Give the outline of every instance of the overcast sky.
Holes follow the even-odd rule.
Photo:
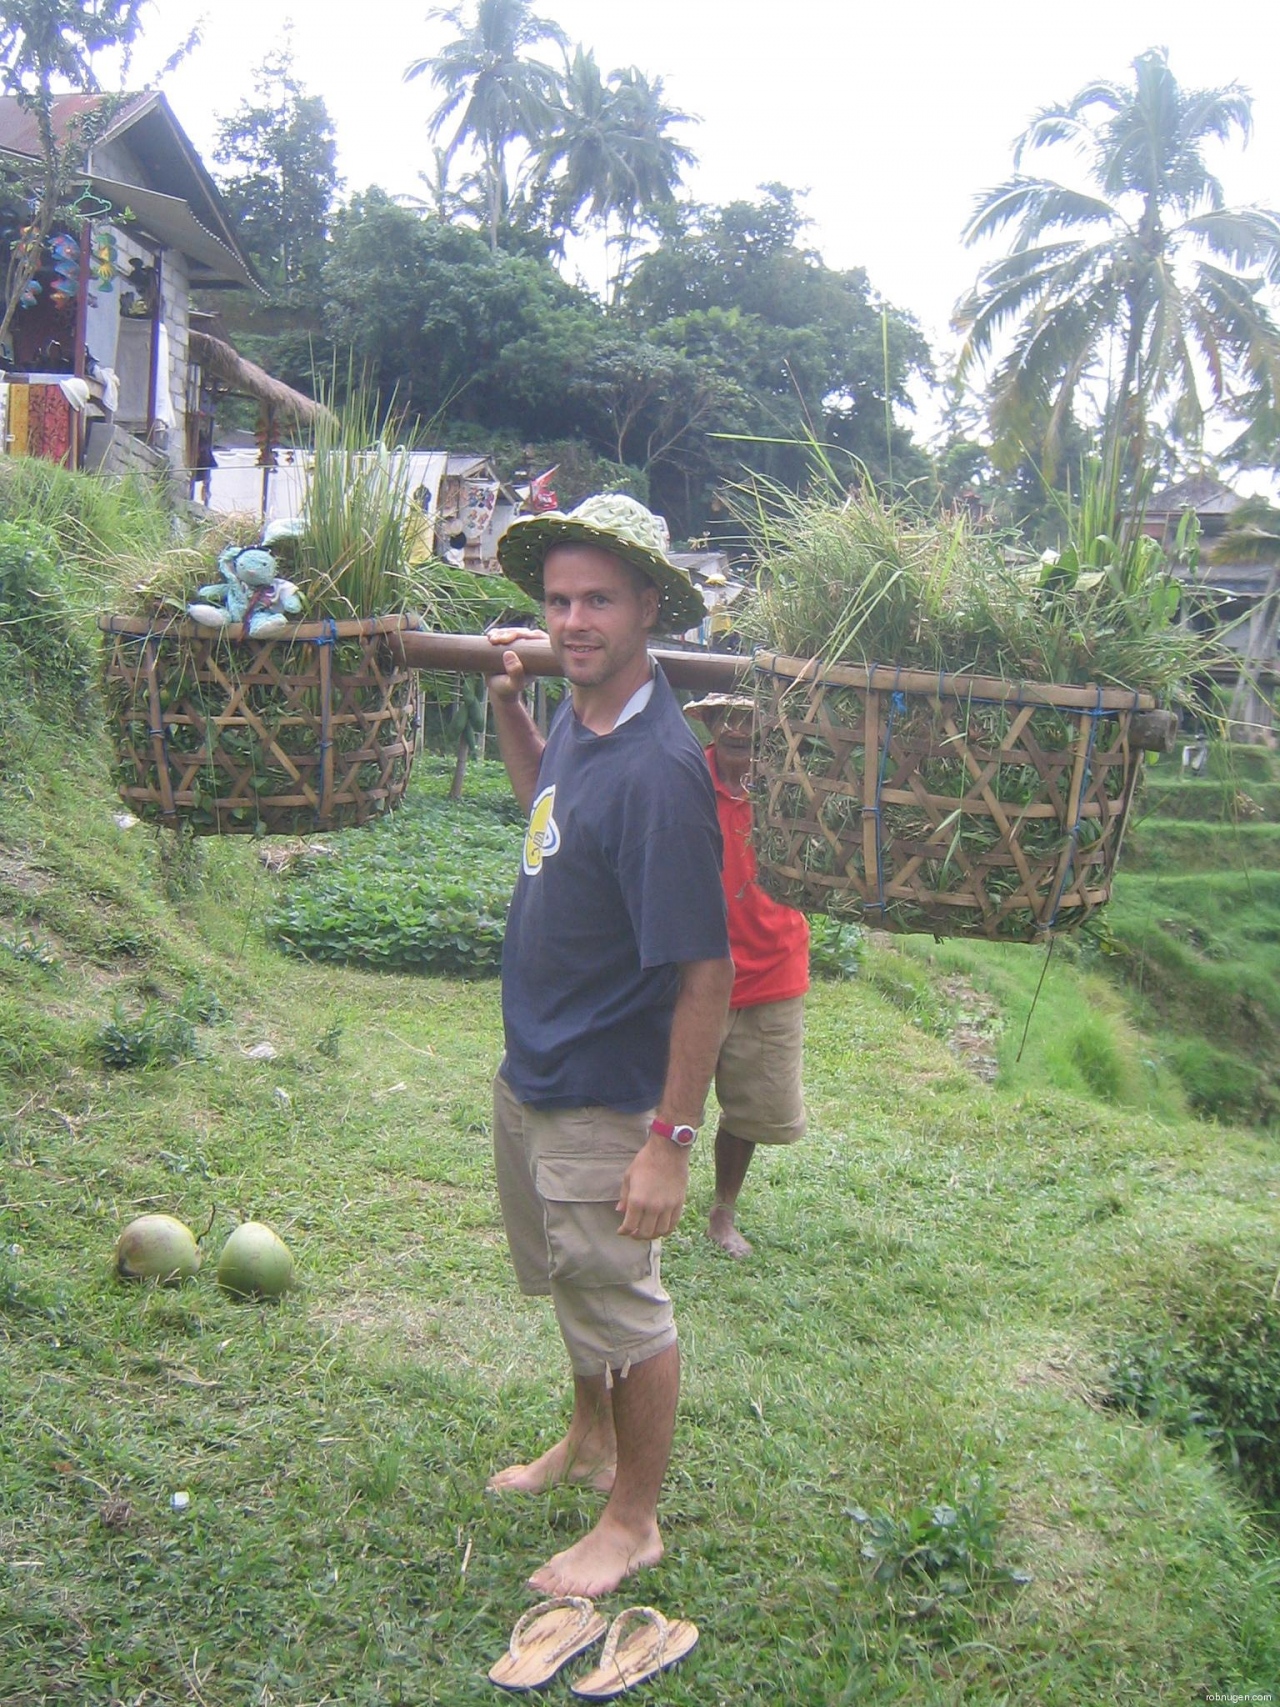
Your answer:
[[[1010,171],[1010,143],[1038,107],[1066,99],[1095,77],[1124,78],[1129,61],[1148,46],[1168,46],[1174,72],[1185,86],[1241,82],[1254,94],[1255,132],[1249,149],[1218,149],[1211,157],[1232,201],[1280,205],[1280,5],[1275,1],[1081,0],[1055,7],[1028,0],[924,0],[868,6],[857,0],[814,0],[766,5],[756,0],[544,0],[534,8],[594,51],[603,70],[632,64],[664,79],[670,102],[702,119],[685,134],[701,159],[687,186],[700,201],[749,197],[768,179],[808,191],[809,241],[835,267],[864,266],[876,290],[915,316],[939,350],[950,348],[949,314],[979,264],[959,239],[975,193]],[[405,64],[435,51],[450,33],[419,0],[366,0],[356,7],[325,0],[153,0],[137,68],[147,71],[203,13],[203,45],[164,85],[180,122],[211,163],[216,122],[251,92],[252,72],[292,20],[296,70],[308,91],[323,97],[334,122],[348,192],[376,183],[392,192],[414,194],[431,152],[425,121],[436,97],[427,79],[402,83]]]

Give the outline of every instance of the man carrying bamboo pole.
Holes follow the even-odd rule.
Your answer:
[[[701,602],[683,573],[667,559],[663,524],[632,499],[589,498],[576,511],[519,520],[499,542],[499,560],[510,579],[544,602],[549,642],[571,689],[544,742],[522,703],[524,672],[516,652],[507,650],[490,693],[500,747],[515,794],[530,816],[502,957],[505,1056],[495,1080],[494,1140],[499,1196],[520,1289],[551,1296],[573,1371],[573,1411],[565,1437],[531,1463],[512,1466],[490,1479],[493,1490],[536,1492],[566,1481],[590,1483],[610,1496],[593,1530],[531,1575],[530,1585],[546,1594],[602,1595],[663,1554],[656,1508],[672,1445],[679,1383],[679,1355],[671,1302],[659,1279],[659,1241],[678,1224],[687,1191],[689,1160],[719,1046],[732,980],[720,872],[721,842],[706,762],[647,646],[655,627],[683,630],[699,620]],[[505,646],[522,635],[509,629],[490,636]]]

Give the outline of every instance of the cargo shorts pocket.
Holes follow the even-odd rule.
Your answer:
[[[543,1204],[547,1242],[551,1255],[550,1279],[584,1288],[633,1285],[650,1280],[656,1270],[657,1243],[624,1237],[618,1231],[622,1218],[616,1209],[622,1178],[632,1158],[626,1155],[609,1158],[540,1156],[535,1171],[537,1190]]]

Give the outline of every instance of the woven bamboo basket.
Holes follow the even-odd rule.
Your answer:
[[[201,834],[295,834],[359,825],[397,805],[407,785],[414,754],[419,710],[418,674],[393,660],[389,638],[418,622],[405,616],[295,624],[267,638],[247,639],[239,626],[211,630],[181,618],[167,623],[105,615],[104,687],[115,739],[119,793],[140,818]]]
[[[881,667],[821,667],[817,662],[758,652],[754,661],[757,710],[755,837],[760,882],[778,901],[877,929],[1035,942],[1078,927],[1107,901],[1143,754],[1131,737],[1130,722],[1156,704],[1150,696],[1121,690],[1027,683]]]

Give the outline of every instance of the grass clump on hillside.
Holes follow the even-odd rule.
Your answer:
[[[1150,1302],[1143,1326],[1114,1352],[1108,1374],[1107,1401],[1155,1423],[1177,1437],[1194,1430],[1204,1436],[1275,1520],[1280,1518],[1280,1278],[1273,1263],[1254,1262],[1232,1248],[1195,1246],[1179,1253],[1174,1264],[1158,1265],[1145,1280]]]
[[[1204,1114],[1229,1119],[1248,1118],[1266,1124],[1280,1119],[1280,872],[1209,871],[1123,876],[1105,919],[1108,965],[1124,982],[1143,1024],[1155,1034],[1171,1034],[1170,1052],[1195,1106]]]
[[[45,726],[53,719],[84,720],[91,699],[93,683],[93,653],[65,593],[59,572],[56,535],[41,522],[29,520],[0,520],[0,777],[13,774],[42,741]]]

